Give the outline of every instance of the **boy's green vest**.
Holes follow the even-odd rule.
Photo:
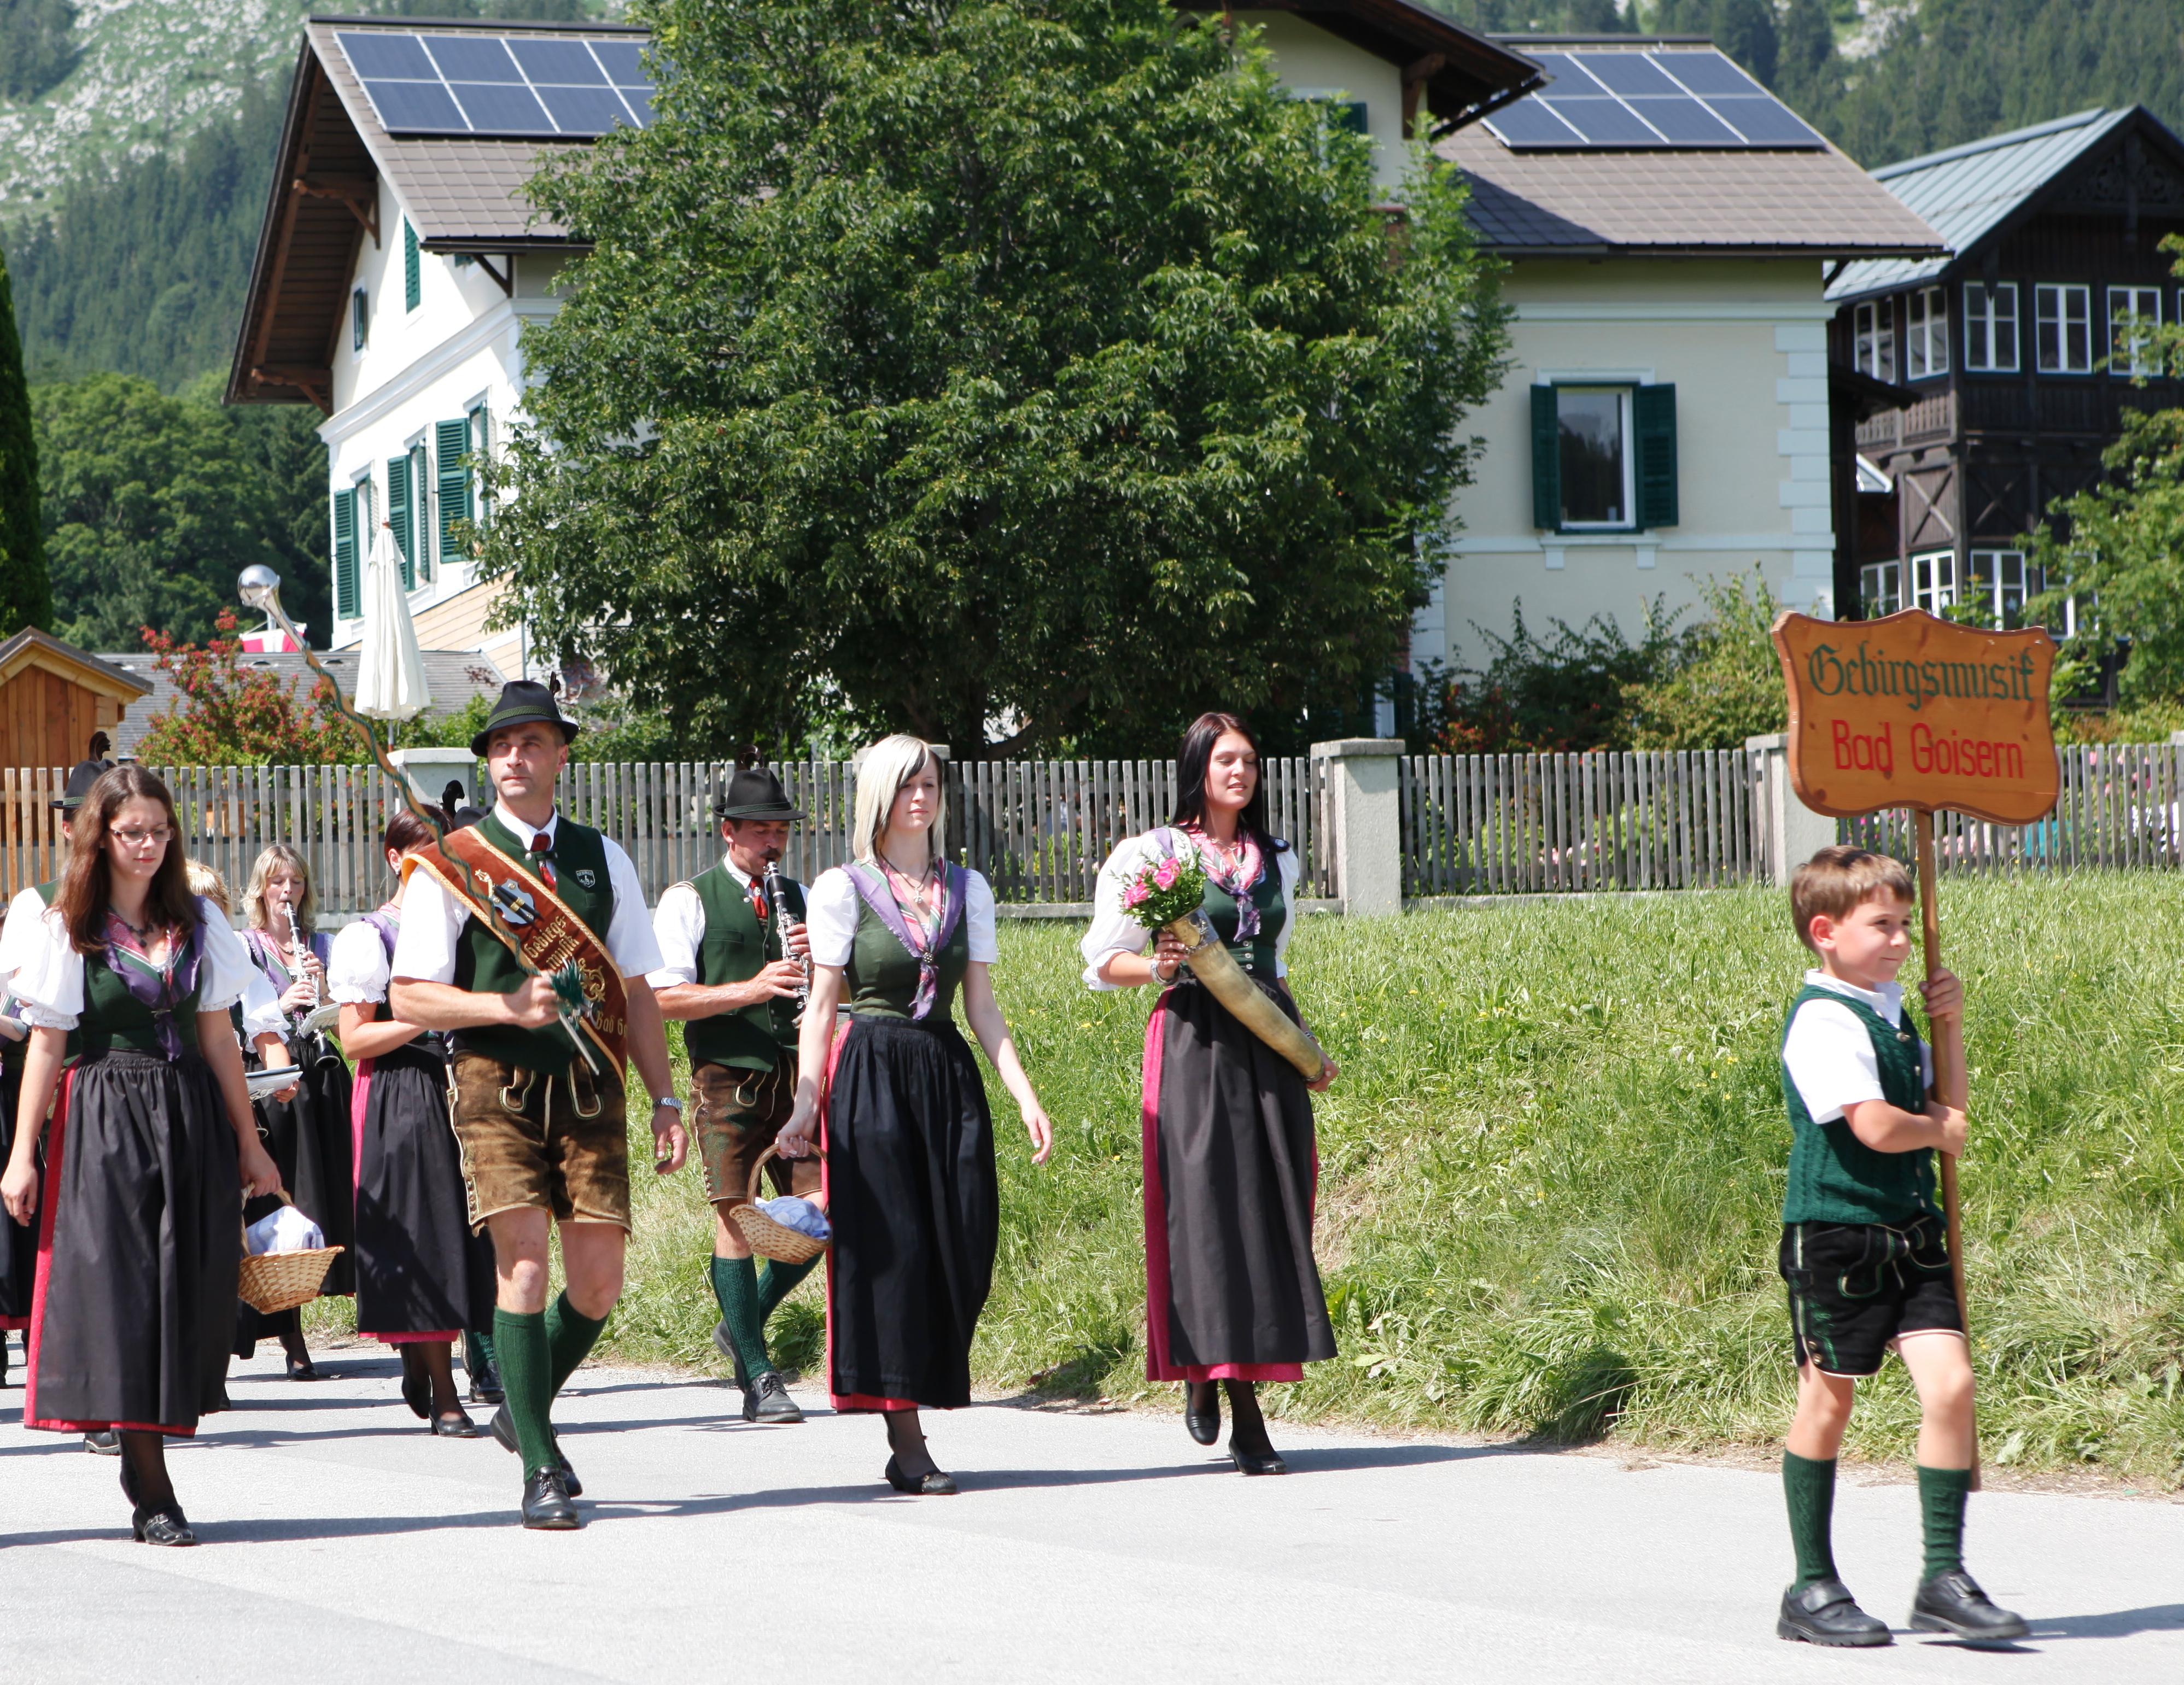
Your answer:
[[[769,962],[783,957],[777,932],[783,909],[770,907],[768,921],[759,920],[745,888],[722,862],[690,881],[705,912],[705,934],[698,952],[695,982],[707,987],[749,981]],[[690,1062],[761,1071],[772,1071],[785,1054],[794,1054],[799,1035],[792,998],[778,998],[748,1008],[685,1023],[684,1037]],[[784,877],[782,888],[791,919],[801,924],[807,917],[803,887]]]
[[[491,812],[478,822],[477,830],[495,847],[536,871],[540,862],[551,863],[555,894],[596,937],[603,951],[616,907],[602,833],[560,816],[552,850],[535,856],[528,853],[529,837],[517,838]],[[536,1031],[506,1026],[473,1026],[454,1032],[454,1049],[487,1056],[508,1065],[549,1075],[560,1075],[578,1058],[568,1032],[557,1023]],[[526,976],[501,940],[473,915],[466,920],[457,946],[454,987],[473,993],[509,993],[523,986]]]
[[[1859,1140],[1845,1118],[1815,1125],[1784,1062],[1781,1083],[1793,1132],[1783,1218],[1785,1224],[1809,1221],[1843,1224],[1901,1223],[1923,1212],[1938,1216],[1933,1148],[1893,1153],[1879,1152]],[[1810,1001],[1829,1001],[1848,1007],[1866,1027],[1875,1054],[1885,1100],[1903,1110],[1919,1112],[1926,1105],[1919,1038],[1906,1011],[1900,1028],[1891,1025],[1864,1003],[1839,992],[1808,984],[1794,1000],[1783,1032],[1784,1043],[1798,1010]]]

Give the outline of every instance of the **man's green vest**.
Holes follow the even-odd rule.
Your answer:
[[[695,982],[707,987],[749,981],[769,962],[783,957],[777,931],[782,909],[769,907],[769,920],[760,921],[744,887],[722,862],[690,881],[704,909],[705,928],[698,953]],[[767,1003],[685,1023],[685,1043],[692,1065],[706,1063],[759,1071],[772,1071],[786,1054],[794,1056],[799,1039],[793,999],[777,997]],[[800,924],[806,917],[803,886],[783,878],[783,895],[791,918]]]
[[[497,848],[542,876],[540,863],[550,865],[555,895],[593,933],[604,950],[616,908],[602,833],[560,816],[554,831],[554,846],[543,855],[528,853],[529,837],[518,837],[501,824],[495,812],[478,821],[478,831]],[[454,1032],[454,1051],[475,1053],[512,1065],[550,1075],[564,1073],[578,1057],[569,1032],[557,1023],[536,1031],[506,1026],[473,1026]],[[473,915],[466,920],[457,946],[454,986],[467,992],[510,993],[524,985],[526,974],[501,940]]]
[[[1794,1137],[1786,1182],[1784,1223],[1899,1224],[1922,1212],[1939,1215],[1933,1148],[1886,1154],[1860,1142],[1845,1118],[1814,1124],[1785,1061],[1780,1079]],[[1921,1112],[1926,1104],[1920,1042],[1906,1010],[1900,1026],[1892,1026],[1864,1003],[1836,991],[1808,984],[1798,993],[1783,1030],[1784,1043],[1797,1011],[1810,1001],[1830,1001],[1848,1007],[1865,1027],[1875,1054],[1884,1100],[1902,1110]]]

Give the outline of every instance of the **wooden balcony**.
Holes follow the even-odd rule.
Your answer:
[[[1864,454],[1882,453],[1952,442],[1957,436],[1957,393],[1944,390],[1902,409],[1885,411],[1858,425],[1857,431],[1858,448]]]

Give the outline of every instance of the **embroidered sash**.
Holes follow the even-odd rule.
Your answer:
[[[583,1033],[610,1059],[618,1075],[627,1075],[627,999],[621,974],[595,934],[538,874],[495,846],[476,826],[449,832],[442,841],[445,853],[459,860],[463,870],[455,871],[437,850],[421,849],[405,854],[400,865],[404,882],[414,870],[424,869],[453,894],[483,926],[538,971],[550,976],[573,961],[581,977],[587,1005],[579,1022]]]
[[[930,1014],[937,997],[938,959],[961,921],[967,900],[965,869],[950,863],[943,863],[940,908],[932,930],[906,917],[882,872],[861,862],[851,861],[843,868],[866,905],[920,965],[919,983],[911,1004],[911,1020],[922,1021]]]

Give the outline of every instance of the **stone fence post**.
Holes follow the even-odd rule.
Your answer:
[[[403,774],[412,792],[425,806],[438,807],[447,785],[453,781],[462,787],[460,804],[486,807],[492,804],[478,800],[477,759],[468,748],[407,748],[390,751],[388,758]]]
[[[1322,742],[1311,745],[1312,759],[1326,763],[1327,843],[1332,853],[1335,892],[1346,915],[1400,914],[1403,901],[1397,760],[1406,748],[1401,738],[1359,738]]]
[[[1760,758],[1760,777],[1755,801],[1762,833],[1760,853],[1770,883],[1787,887],[1795,870],[1820,848],[1835,843],[1838,838],[1838,820],[1808,809],[1796,794],[1788,772],[1786,732],[1747,737],[1744,748]]]

